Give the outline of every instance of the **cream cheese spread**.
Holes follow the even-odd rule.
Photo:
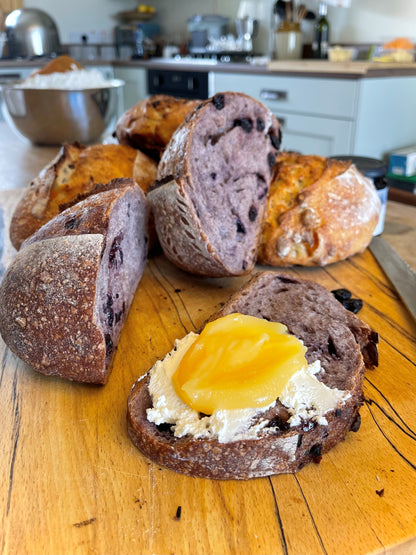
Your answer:
[[[176,340],[174,349],[162,360],[158,361],[150,371],[149,392],[153,402],[153,407],[147,410],[147,419],[157,425],[169,423],[176,438],[191,434],[194,438],[205,439],[212,438],[224,443],[245,439],[257,439],[260,433],[270,433],[274,431],[273,427],[265,428],[269,422],[265,420],[258,420],[253,425],[253,419],[273,406],[275,402],[265,407],[214,411],[210,416],[202,415],[184,403],[177,395],[172,383],[172,376],[185,353],[199,336],[192,332],[180,340]],[[348,392],[329,388],[316,378],[316,374],[321,371],[321,362],[317,361],[294,374],[286,386],[280,400],[288,409],[291,415],[289,422],[291,426],[300,424],[302,418],[315,421],[319,424],[328,424],[324,414],[349,397]]]

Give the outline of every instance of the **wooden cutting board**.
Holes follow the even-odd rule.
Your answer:
[[[123,332],[110,379],[105,387],[81,385],[39,375],[17,359],[1,342],[0,423],[0,553],[5,554],[263,554],[328,554],[415,553],[415,471],[415,324],[369,251],[323,269],[297,269],[289,272],[318,282],[331,289],[345,286],[365,302],[359,316],[380,333],[380,367],[367,372],[361,429],[324,456],[319,464],[309,464],[298,473],[242,482],[195,479],[173,473],[146,460],[131,443],[126,430],[126,402],[132,383],[173,347],[174,341],[197,327],[249,278],[207,279],[190,276],[175,268],[161,254],[149,260]]]

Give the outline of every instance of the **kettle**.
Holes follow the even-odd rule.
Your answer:
[[[15,9],[7,15],[5,22],[5,30],[7,38],[8,54],[10,58],[31,58],[39,56],[49,56],[56,55],[61,53],[61,46],[57,27],[53,19],[45,12],[36,8]]]

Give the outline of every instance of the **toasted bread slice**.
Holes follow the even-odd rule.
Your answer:
[[[322,370],[316,377],[327,386],[345,391],[346,398],[325,414],[326,425],[314,420],[302,420],[301,424],[290,426],[288,409],[278,401],[275,406],[261,415],[269,422],[256,439],[248,439],[222,443],[215,439],[197,439],[191,436],[175,437],[170,425],[157,426],[148,420],[146,410],[152,407],[152,399],[148,391],[149,373],[139,379],[133,387],[128,400],[128,431],[133,442],[141,452],[153,461],[172,470],[192,476],[216,479],[245,479],[283,473],[295,472],[311,461],[319,461],[321,456],[341,441],[350,430],[357,431],[360,423],[359,411],[363,401],[362,385],[365,369],[377,365],[377,334],[356,316],[345,309],[328,290],[316,283],[270,272],[263,272],[251,280],[241,291],[234,295],[211,319],[237,312],[283,323],[288,327],[288,331],[303,341],[308,350],[306,356],[308,364],[320,359]]]

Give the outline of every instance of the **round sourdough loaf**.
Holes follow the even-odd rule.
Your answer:
[[[89,194],[99,183],[106,183],[117,178],[134,178],[144,191],[154,182],[157,172],[156,163],[144,154],[126,145],[109,144],[85,146],[76,143],[64,145],[54,159],[42,169],[40,173],[25,190],[12,216],[9,232],[11,241],[15,248],[19,249],[23,241],[51,219],[61,212],[63,208],[73,203],[78,196]]]
[[[285,267],[293,265],[314,266],[322,266],[341,260],[365,250],[371,240],[379,219],[380,209],[380,200],[372,182],[361,174],[353,164],[312,155],[303,155],[293,152],[281,152],[277,159],[268,197],[266,214],[263,226],[258,258],[260,264]]]
[[[133,387],[128,400],[128,431],[133,442],[144,455],[156,463],[175,471],[192,476],[215,479],[245,479],[297,471],[311,461],[319,462],[322,455],[344,439],[349,430],[357,431],[360,424],[359,410],[363,402],[362,386],[365,369],[378,365],[377,343],[378,335],[356,316],[345,309],[327,289],[313,282],[271,272],[263,272],[255,277],[226,303],[210,320],[236,312],[283,323],[288,327],[288,331],[303,341],[307,349],[306,357],[309,364],[320,359],[322,370],[317,376],[326,386],[343,390],[351,394],[325,415],[327,425],[311,420],[302,420],[300,425],[290,426],[288,410],[279,402],[259,418],[269,421],[263,432],[259,432],[258,438],[222,443],[215,439],[197,439],[189,435],[177,438],[168,424],[157,426],[147,419],[147,409],[152,408],[152,400],[148,390],[149,374],[139,379]]]
[[[176,129],[190,112],[202,101],[177,98],[167,95],[154,95],[137,103],[122,114],[117,123],[115,134],[120,144],[125,144],[141,150],[158,161]]]
[[[162,157],[158,167],[158,180],[148,193],[148,199],[152,207],[159,241],[167,257],[175,264],[188,272],[208,276],[228,276],[248,273],[255,264],[266,200],[276,155],[281,139],[279,123],[270,111],[260,102],[242,93],[225,92],[218,94],[200,104],[176,131]]]
[[[146,263],[147,247],[147,204],[143,191],[130,179],[130,185],[91,196],[55,217],[24,243],[9,267],[0,286],[0,332],[7,346],[21,359],[40,373],[82,382],[102,384],[107,381],[120,334]]]

